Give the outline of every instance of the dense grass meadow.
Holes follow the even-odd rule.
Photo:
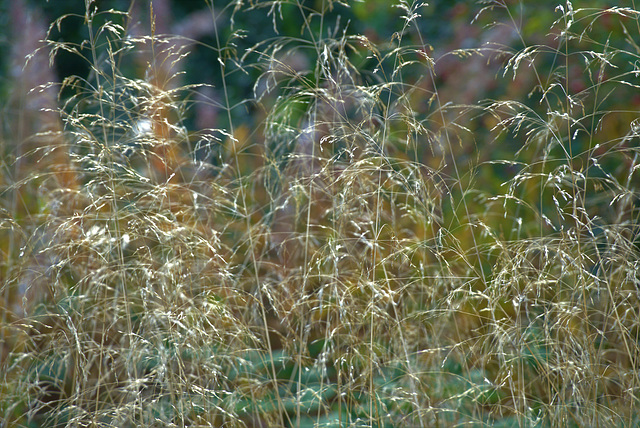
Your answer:
[[[295,0],[234,1],[18,0],[0,2],[6,32],[1,38],[0,221],[0,427],[640,427],[640,6],[633,1],[488,0],[451,2]]]

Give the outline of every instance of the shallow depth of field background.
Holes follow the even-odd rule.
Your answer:
[[[303,0],[249,1],[0,1],[0,317],[0,426],[53,427],[73,426],[386,427],[477,426],[637,426],[640,421],[640,158],[640,4],[608,1],[444,1],[420,2]]]

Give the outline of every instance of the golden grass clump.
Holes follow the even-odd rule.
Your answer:
[[[637,102],[638,9],[600,6],[578,9],[568,2],[535,18],[527,18],[528,2],[484,1],[475,14],[479,42],[478,46],[430,47],[422,15],[432,6],[402,0],[395,4],[392,36],[378,40],[342,17],[363,18],[363,6],[356,2],[296,2],[234,2],[222,8],[207,0],[174,35],[159,1],[145,11],[133,4],[127,11],[107,10],[88,0],[84,15],[63,15],[52,24],[30,61],[72,53],[90,65],[87,74],[68,76],[62,81],[30,82],[44,96],[56,88],[60,97],[46,99],[40,128],[37,113],[23,116],[37,125],[21,142],[4,135],[1,185],[2,296],[0,411],[6,426],[310,426],[637,426],[639,418],[640,253]],[[191,61],[204,48],[216,68],[217,84],[188,83]],[[275,28],[273,37],[254,42],[244,12]],[[58,38],[61,27],[79,19],[88,37],[80,44]],[[462,79],[487,86],[455,90]],[[237,99],[248,78],[254,91]],[[301,27],[295,37],[289,34],[294,17]]]

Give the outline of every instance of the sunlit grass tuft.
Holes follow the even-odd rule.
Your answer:
[[[634,426],[638,423],[639,349],[638,131],[634,97],[637,55],[630,34],[637,34],[638,12],[631,8],[573,9],[570,3],[558,8],[543,43],[528,43],[530,35],[518,26],[518,8],[494,1],[476,17],[481,23],[488,15],[501,25],[484,29],[490,44],[459,51],[461,76],[489,60],[493,94],[482,88],[459,95],[445,77],[453,54],[435,56],[421,32],[420,4],[401,1],[397,34],[379,43],[355,33],[328,8],[313,10],[296,2],[303,27],[299,37],[278,36],[236,53],[219,32],[210,53],[220,67],[223,86],[183,84],[180,79],[191,41],[156,33],[152,8],[149,35],[142,36],[127,13],[87,9],[84,20],[89,36],[82,48],[54,38],[56,25],[49,30],[51,55],[70,50],[92,64],[88,77],[68,77],[61,85],[60,128],[38,133],[16,161],[41,165],[26,177],[3,177],[2,231],[11,238],[3,268],[3,416],[10,426],[559,426]],[[253,99],[233,100],[235,75],[226,68],[256,76]],[[604,39],[596,24],[602,18],[621,20],[626,37]],[[190,117],[206,111],[227,125],[191,128]],[[253,104],[259,123],[238,119],[238,108]],[[263,3],[276,28],[283,2]],[[508,46],[491,42],[506,27],[513,36]],[[35,191],[20,209],[12,197]],[[207,2],[212,20],[222,26],[215,7]]]

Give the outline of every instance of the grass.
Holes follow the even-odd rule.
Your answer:
[[[157,32],[154,10],[98,11],[89,0],[84,16],[63,15],[50,28],[44,53],[80,55],[90,66],[90,74],[43,86],[40,93],[60,90],[56,121],[18,142],[4,136],[2,171],[2,375],[0,409],[7,426],[637,426],[638,420],[640,335],[637,106],[638,11],[635,7],[574,9],[569,1],[558,8],[542,30],[520,25],[527,5],[488,1],[476,16],[478,23],[498,22],[481,30],[489,43],[465,50],[434,51],[424,38],[420,14],[430,6],[400,1],[396,32],[389,40],[373,41],[338,18],[350,11],[339,3],[262,2],[252,5],[237,2],[220,11],[206,1],[215,42],[197,44],[215,59],[221,85],[180,83],[193,41]],[[240,52],[242,32],[233,23],[244,12],[258,13],[276,28],[293,16],[302,23],[298,36],[278,35]],[[81,20],[89,36],[82,46],[57,38],[57,25]],[[254,96],[237,102],[238,83],[253,77]],[[218,120],[197,128],[190,121],[193,115]],[[24,117],[38,123],[52,116],[44,112]]]

